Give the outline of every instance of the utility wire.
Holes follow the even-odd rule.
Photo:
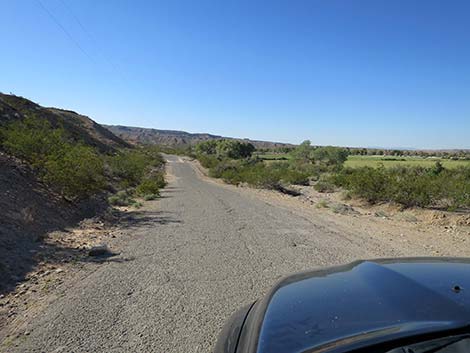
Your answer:
[[[93,62],[96,63],[94,59],[89,55],[79,43],[67,30],[58,20],[44,5],[41,0],[37,0],[37,1],[40,6],[63,32],[64,32],[71,42],[73,42],[78,49]]]
[[[98,47],[100,55],[101,55],[108,65],[117,75],[121,77],[121,78],[124,82],[126,81],[125,77],[115,64],[106,56],[104,51],[100,46],[98,42],[91,32],[86,29],[86,28],[65,0],[60,0],[60,1],[77,23],[85,34],[89,37],[92,42]]]

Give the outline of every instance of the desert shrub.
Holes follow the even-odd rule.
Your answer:
[[[383,201],[388,202],[395,202],[405,207],[442,207],[452,209],[463,207],[470,208],[470,168],[466,167],[449,170],[437,165],[431,168],[400,166],[388,169],[367,167],[359,168],[346,168],[331,178],[335,185],[343,187],[353,195],[367,200],[372,203]]]
[[[282,181],[288,184],[299,185],[304,185],[304,186],[309,184],[309,174],[304,172],[288,169],[289,170],[285,171],[281,177],[281,181]]]
[[[104,173],[103,161],[93,148],[78,144],[80,145],[65,145],[60,153],[49,156],[45,162],[43,171],[42,172],[44,181],[53,186],[64,195],[69,197],[86,198],[102,190],[106,185],[106,181]]]
[[[141,150],[132,150],[123,150],[115,155],[108,158],[108,163],[112,176],[118,180],[119,180],[120,186],[124,188],[137,186],[141,181],[151,165],[155,163],[152,157]]]
[[[414,168],[398,167],[389,171],[390,176],[389,193],[389,199],[406,207],[414,207],[412,206],[426,207],[436,203],[435,202],[438,197],[438,190],[435,188],[438,186],[437,179],[428,173],[422,168]]]
[[[195,147],[195,153],[198,155],[215,155],[216,153],[217,144],[217,140],[207,140],[209,141],[205,141],[198,143]]]
[[[350,191],[352,195],[365,199],[372,203],[388,200],[389,177],[384,167],[378,168],[365,167],[361,168],[348,168],[330,178],[335,185],[345,188]]]
[[[220,159],[242,159],[250,157],[256,148],[250,143],[247,143],[234,140],[224,139],[220,140],[211,140],[198,143],[195,147],[196,156],[197,155],[215,156]]]
[[[149,201],[156,200],[159,196],[159,194],[145,194],[147,195],[143,195],[145,196],[143,197],[145,201]]]
[[[255,147],[250,143],[246,143],[233,140],[218,140],[216,148],[216,154],[219,158],[223,158],[240,159],[247,158],[251,156],[255,149]]]
[[[251,166],[245,167],[241,174],[244,181],[253,186],[261,188],[272,189],[277,189],[280,184],[282,180],[282,172],[274,167],[270,166],[267,166],[262,163],[258,163]]]
[[[287,163],[280,162],[267,165],[261,160],[254,157],[242,160],[225,158],[219,159],[213,156],[199,155],[199,159],[202,165],[209,168],[209,174],[211,177],[220,178],[228,183],[235,184],[246,183],[254,187],[272,189],[278,189],[281,184],[289,184],[306,185],[309,181],[309,173],[293,168]]]
[[[270,165],[266,165],[261,161],[255,159],[243,160],[224,159],[217,162],[210,170],[209,176],[220,178],[229,183],[234,184],[246,183],[254,187],[272,189],[278,189],[280,184],[298,184],[305,185],[308,181],[308,174],[291,169],[288,164],[282,163],[274,163]]]
[[[92,195],[103,189],[106,185],[103,162],[101,156],[91,147],[85,145],[79,141],[74,141],[68,137],[64,129],[60,127],[53,128],[47,120],[30,116],[24,119],[16,121],[8,125],[2,132],[2,146],[9,153],[30,163],[38,172],[40,178],[63,195],[72,198],[84,198]]]
[[[329,206],[327,202],[327,201],[322,199],[322,200],[319,201],[316,205],[317,208],[328,208]]]
[[[331,193],[335,191],[335,185],[332,183],[326,180],[320,180],[314,185],[314,189],[321,193]]]
[[[349,152],[346,149],[332,146],[325,147],[319,147],[314,149],[311,153],[311,157],[314,161],[333,169],[337,169],[337,170],[341,168],[348,157]]]
[[[344,201],[348,201],[352,199],[352,196],[350,191],[344,190],[343,190],[340,195],[340,199]]]
[[[310,141],[306,140],[291,151],[291,156],[294,163],[307,165],[312,164],[319,165],[328,170],[340,170],[347,159],[349,152],[347,149],[332,146],[320,147],[312,147]]]
[[[215,167],[220,162],[216,157],[211,155],[210,155],[201,154],[197,155],[197,159],[198,159],[202,166],[209,169]]]
[[[241,163],[238,161],[226,159],[222,160],[215,159],[211,159],[209,163],[210,166],[209,175],[216,178],[224,178],[222,177],[228,178],[231,173],[229,172],[233,171],[235,172],[241,169]]]
[[[349,214],[357,214],[357,212],[352,206],[344,204],[338,203],[336,203],[331,206],[330,205],[331,210],[335,213],[344,215]]]
[[[164,187],[165,185],[165,181],[163,175],[159,173],[158,173],[151,176],[143,178],[143,179],[140,183],[136,188],[135,192],[138,196],[153,195],[159,195],[160,189]]]
[[[134,200],[129,192],[125,190],[122,190],[113,195],[108,198],[108,202],[112,205],[115,206],[128,206],[135,203],[136,201]]]
[[[115,156],[104,156],[100,154],[92,147],[86,145],[81,141],[71,138],[60,125],[53,127],[47,120],[28,115],[25,119],[12,122],[0,131],[2,148],[9,153],[30,163],[37,171],[41,179],[64,195],[70,198],[83,198],[88,197],[106,188],[108,184],[108,179],[118,182],[122,188],[137,187],[145,178],[152,179],[155,186],[164,187],[162,169],[164,161],[159,149],[154,147],[130,149],[119,151]],[[148,183],[142,187],[149,187]]]
[[[312,162],[312,156],[311,156],[313,148],[311,145],[311,141],[307,140],[305,140],[298,146],[291,150],[291,152],[290,152],[292,160],[298,163],[306,164]]]
[[[466,208],[470,208],[470,167],[461,167],[453,170],[446,170],[438,175],[440,180],[438,184],[441,199],[442,199],[445,206],[451,210],[462,207]]]
[[[64,147],[68,144],[65,132],[62,128],[53,128],[47,120],[30,116],[24,119],[12,122],[6,128],[1,131],[2,141],[3,148],[9,153],[28,162],[35,167],[43,167],[50,155],[59,155]]]
[[[278,176],[280,181],[285,184],[304,185],[308,185],[309,181],[309,173],[301,169],[287,163],[280,162],[276,163],[273,163],[265,167]]]
[[[253,160],[242,161],[236,160],[225,159],[218,162],[215,166],[210,169],[210,176],[223,179],[225,181],[232,184],[246,183],[253,186],[263,188],[272,188],[280,183],[280,176],[274,172],[274,169],[268,167],[261,162]]]

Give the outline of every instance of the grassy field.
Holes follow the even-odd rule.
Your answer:
[[[461,166],[470,166],[470,161],[460,160],[453,160],[433,158],[411,157],[376,156],[358,156],[349,156],[348,160],[346,161],[345,166],[350,167],[361,167],[365,166],[376,167],[381,163],[386,167],[390,167],[398,165],[421,166],[428,167],[432,167],[436,161],[440,160],[445,168],[455,168]],[[291,158],[289,154],[279,153],[258,154],[258,156],[268,162],[288,160]]]
[[[365,167],[363,166],[377,167],[381,163],[386,167],[390,167],[398,165],[418,166],[431,167],[435,164],[436,161],[440,160],[445,168],[455,168],[461,166],[470,166],[470,161],[460,160],[452,160],[433,158],[409,157],[402,157],[380,156],[349,156],[348,160],[346,161],[345,166],[350,167]]]

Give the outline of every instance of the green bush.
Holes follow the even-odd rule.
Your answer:
[[[203,167],[208,168],[208,169],[213,168],[218,165],[219,161],[220,162],[215,156],[200,154],[201,155],[197,155],[197,158]]]
[[[4,149],[9,153],[32,164],[35,167],[43,167],[50,155],[59,155],[65,146],[69,145],[65,132],[62,128],[53,128],[47,120],[30,116],[22,120],[14,121],[1,131],[2,143]]]
[[[335,185],[332,183],[328,181],[324,180],[320,180],[314,185],[314,189],[321,193],[331,193],[335,191]]]
[[[143,195],[145,196],[143,197],[145,201],[149,201],[156,200],[159,196],[159,194],[145,194],[147,195]]]
[[[134,204],[136,201],[132,198],[130,193],[125,190],[123,190],[116,193],[116,194],[109,197],[108,200],[109,203],[114,206],[128,206]]]
[[[195,148],[196,155],[215,156],[220,159],[242,159],[250,157],[256,148],[250,143],[246,143],[234,140],[224,139],[214,140],[204,141],[197,144]]]
[[[337,175],[332,176],[331,180],[335,184],[344,188],[350,191],[352,195],[365,199],[371,203],[375,203],[379,201],[390,201],[389,199],[390,179],[385,168],[378,168],[364,167],[355,169],[349,168],[345,169]]]
[[[243,143],[238,141],[225,139],[223,140],[218,140],[216,146],[216,154],[218,158],[222,158],[241,159],[250,157],[256,148],[250,143]]]
[[[136,188],[136,194],[142,196],[149,194],[159,194],[159,189],[164,187],[165,183],[163,175],[163,171],[164,161],[158,148],[151,147],[121,150],[116,155],[108,157],[107,160],[111,177],[118,183],[121,188]]]
[[[104,189],[106,185],[106,180],[104,174],[103,162],[99,155],[90,147],[79,145],[67,145],[62,148],[61,153],[49,156],[45,163],[43,173],[43,180],[47,183],[53,186],[64,195],[70,197],[86,198]]]
[[[291,151],[291,156],[293,161],[299,164],[307,165],[310,164],[315,164],[321,166],[325,169],[333,171],[336,170],[340,170],[347,159],[349,152],[347,149],[332,146],[318,147],[311,146],[311,142],[308,139]]]
[[[398,166],[390,169],[365,167],[361,168],[347,168],[331,178],[334,183],[350,191],[352,195],[365,199],[372,203],[381,202],[395,202],[405,207],[436,207],[453,209],[462,207],[466,208],[470,207],[470,168],[466,167],[450,170],[444,169],[439,166],[431,168]]]
[[[160,189],[164,187],[165,185],[165,181],[163,175],[159,174],[155,174],[155,175],[148,177],[144,178],[136,188],[136,194],[139,196],[151,195],[155,195],[159,196],[160,192]]]
[[[121,187],[125,188],[130,187],[134,187],[139,184],[152,161],[151,157],[138,150],[123,150],[113,156],[108,158],[108,164],[110,168],[112,176],[118,180],[119,180]]]
[[[311,158],[315,161],[325,165],[331,168],[339,170],[343,165],[346,160],[347,160],[349,152],[345,149],[331,146],[325,147],[319,147],[314,149],[311,154]]]
[[[53,128],[47,120],[30,116],[22,120],[16,121],[8,125],[2,132],[2,146],[9,153],[28,162],[38,170],[41,179],[57,190],[63,195],[72,198],[84,198],[92,195],[103,189],[106,185],[103,160],[94,149],[79,142],[74,141],[68,137],[64,129],[60,127]]]
[[[322,200],[319,201],[316,205],[317,208],[329,208],[329,205],[327,201],[322,199]]]
[[[132,207],[137,208],[137,209],[142,207],[144,205],[140,202],[135,202],[131,204]]]
[[[162,169],[164,162],[158,148],[151,147],[123,150],[112,156],[102,156],[93,148],[68,136],[65,130],[59,126],[52,126],[47,120],[31,116],[27,118],[13,122],[0,131],[2,147],[9,153],[30,163],[37,171],[41,179],[63,195],[72,198],[85,198],[107,188],[109,179],[124,188],[140,186],[140,189],[151,188],[150,183],[152,183],[153,191],[148,193],[155,193],[155,187],[162,188],[164,184]],[[121,202],[112,198],[116,202]]]

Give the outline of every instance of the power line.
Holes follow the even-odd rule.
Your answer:
[[[37,1],[40,6],[63,32],[64,32],[71,42],[73,42],[78,49],[93,62],[95,62],[93,59],[84,49],[79,43],[78,41],[73,38],[73,37],[67,30],[58,20],[44,5],[41,1],[42,0],[37,0]]]
[[[124,76],[122,73],[114,63],[106,56],[104,51],[100,46],[98,42],[91,32],[86,29],[86,28],[68,4],[64,0],[60,0],[60,1],[77,23],[85,34],[89,37],[92,42],[98,47],[100,55],[101,55],[108,65],[117,75],[121,77],[121,78],[124,82],[126,81]]]

